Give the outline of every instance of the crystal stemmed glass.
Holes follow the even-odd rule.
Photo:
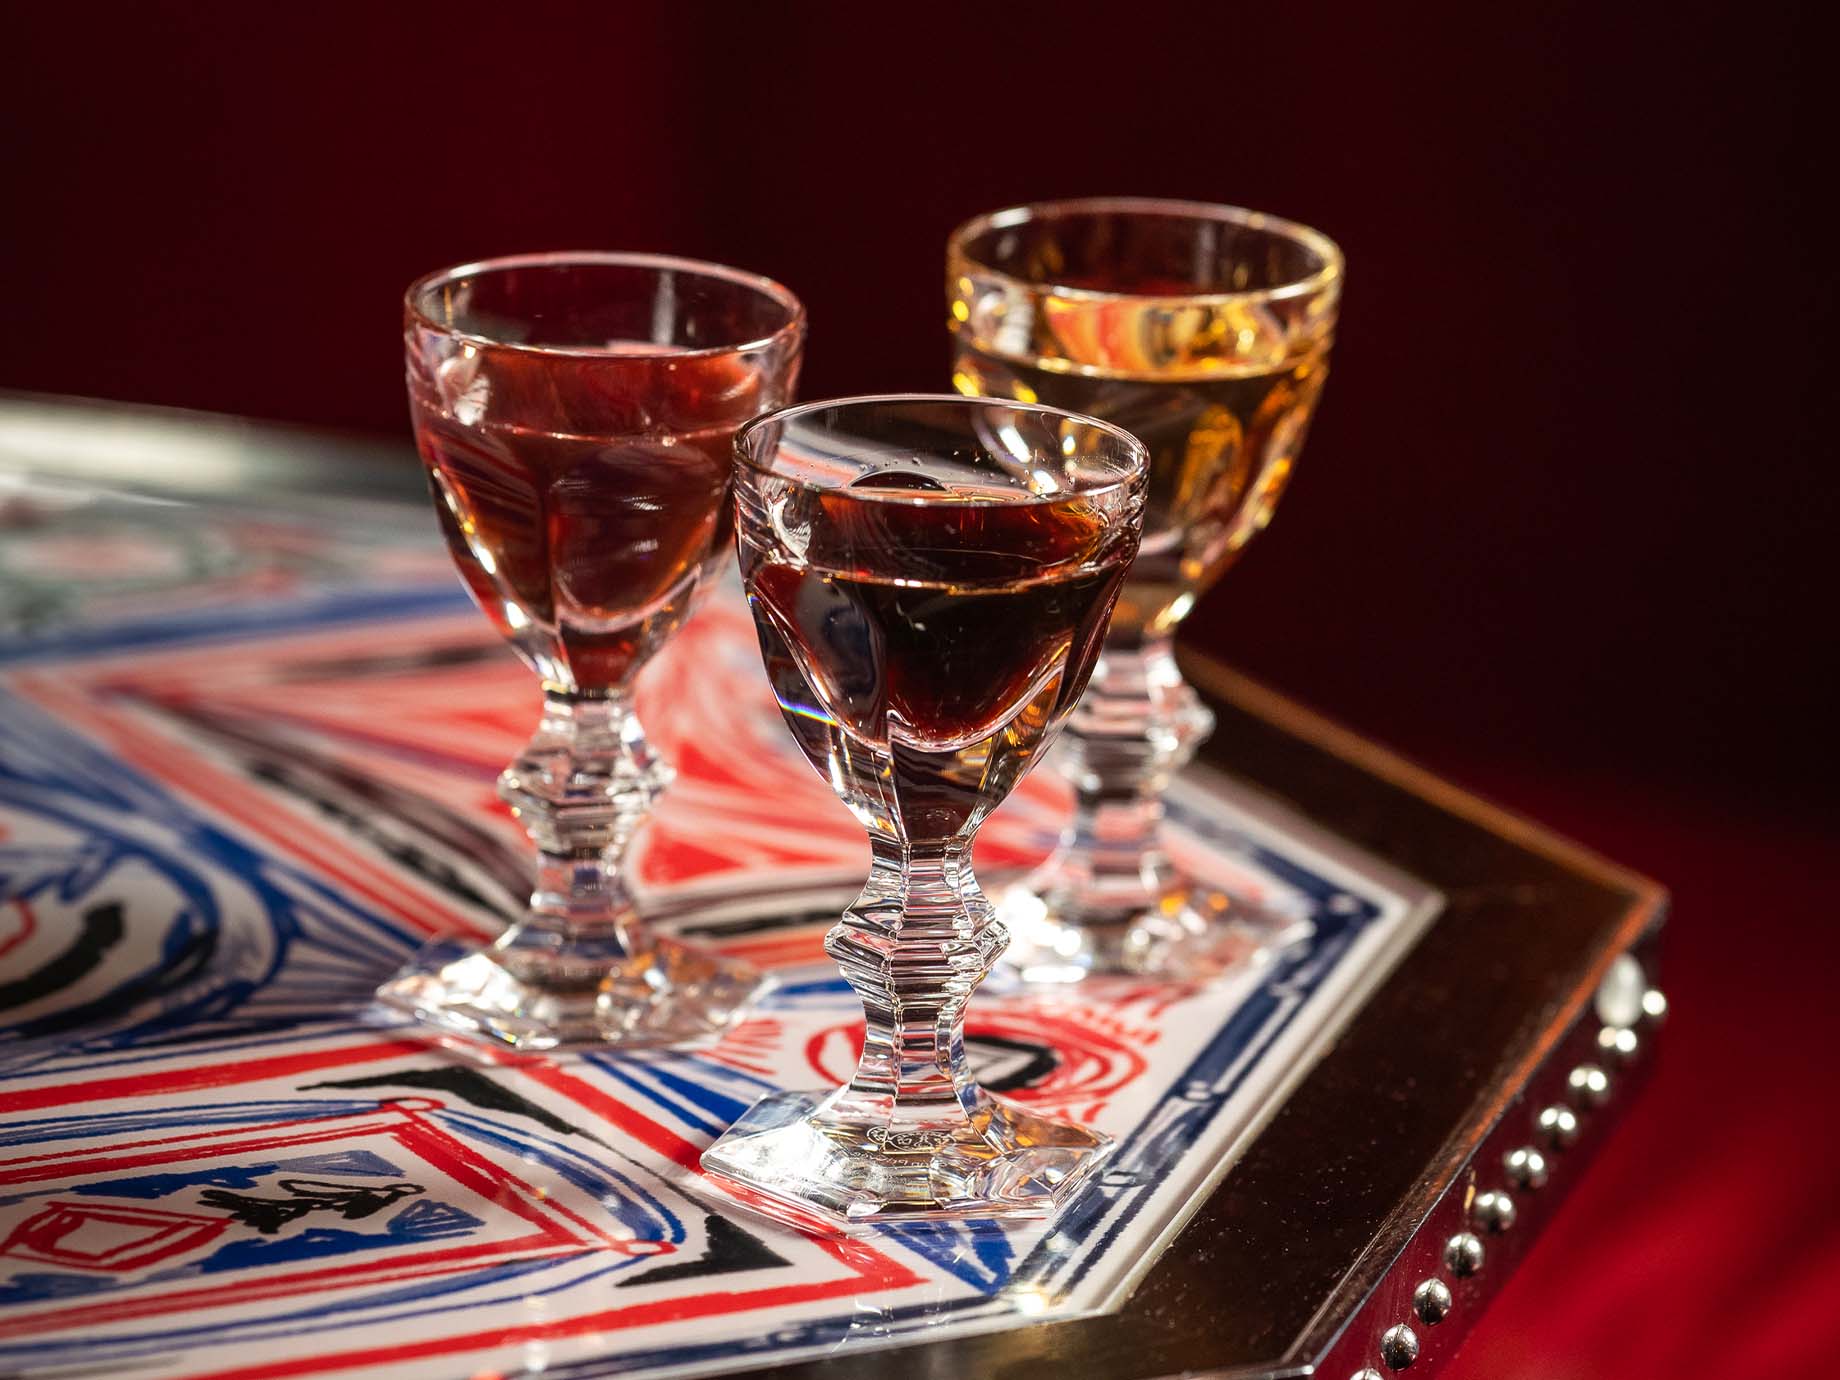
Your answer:
[[[984,399],[898,395],[804,405],[756,421],[739,435],[736,497],[742,570],[769,678],[797,744],[867,830],[873,855],[868,883],[825,942],[866,1009],[862,1061],[848,1085],[830,1094],[782,1093],[759,1102],[702,1156],[704,1170],[755,1204],[809,1221],[847,1223],[963,1215],[1046,1216],[1079,1186],[1110,1145],[1103,1135],[1025,1111],[982,1090],[967,1065],[962,1039],[966,1003],[1008,942],[971,872],[971,843],[980,824],[1043,752],[1083,690],[1139,531],[1146,457],[1141,444],[1115,426],[1051,409]]]
[[[405,295],[404,340],[413,423],[446,542],[475,601],[542,682],[544,706],[536,736],[500,777],[499,790],[539,850],[530,908],[488,948],[430,945],[378,992],[382,1001],[447,1031],[525,1050],[580,1044],[644,1047],[696,1044],[722,1033],[759,984],[750,967],[653,932],[640,919],[621,873],[621,857],[672,772],[648,747],[630,700],[635,675],[678,627],[726,556],[732,521],[733,434],[746,420],[790,401],[806,326],[801,304],[779,284],[721,266],[649,255],[572,253],[506,258],[448,269],[417,281]]]
[[[1058,763],[1075,787],[1075,811],[1057,849],[1039,869],[1000,898],[1001,913],[1015,935],[1008,959],[1027,980],[1070,981],[1105,972],[1201,979],[1258,959],[1302,936],[1300,923],[1197,884],[1177,869],[1160,841],[1164,789],[1212,730],[1214,720],[1175,667],[1172,635],[1196,602],[1267,522],[1293,468],[1325,378],[1343,275],[1342,254],[1329,239],[1305,226],[1233,207],[1165,200],[1099,198],[1016,207],[976,218],[956,229],[948,244],[947,281],[956,386],[963,393],[1037,401],[1105,418],[1139,436],[1152,458],[1141,551],[1124,585],[1090,688],[1071,720]]]

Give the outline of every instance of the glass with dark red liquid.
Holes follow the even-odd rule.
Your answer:
[[[825,942],[866,1007],[865,1048],[855,1077],[835,1093],[782,1093],[758,1103],[703,1155],[703,1169],[749,1202],[812,1226],[956,1216],[1048,1216],[1077,1191],[1111,1146],[1098,1132],[1033,1114],[984,1092],[966,1066],[962,1040],[965,1005],[1008,941],[971,872],[971,846],[979,824],[1041,756],[1085,688],[1141,529],[1147,453],[1126,431],[1073,413],[987,399],[898,395],[805,405],[755,421],[738,437],[737,532],[744,581],[769,676],[789,727],[807,757],[870,834],[871,878]]]
[[[620,876],[620,858],[671,772],[649,749],[629,700],[637,672],[682,623],[726,557],[732,524],[733,435],[747,421],[790,400],[805,332],[801,304],[779,284],[720,266],[651,255],[553,254],[495,260],[439,272],[412,285],[405,300],[404,332],[410,409],[440,522],[459,571],[480,607],[542,682],[546,708],[536,738],[500,778],[499,791],[537,843],[540,866],[528,913],[487,950],[432,945],[380,991],[382,1001],[448,1031],[528,1050],[578,1044],[668,1048],[708,1041],[733,1022],[758,984],[752,969],[647,930]]]

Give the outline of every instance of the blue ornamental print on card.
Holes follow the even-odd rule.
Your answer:
[[[720,1043],[690,1055],[493,1060],[369,1020],[368,994],[414,946],[439,933],[490,937],[528,886],[523,834],[493,797],[494,774],[528,737],[536,691],[458,592],[420,508],[339,538],[337,525],[231,511],[171,504],[136,560],[195,545],[212,559],[172,565],[161,608],[137,605],[120,582],[67,580],[42,561],[0,636],[0,1374],[49,1377],[75,1368],[154,1380],[303,1375],[413,1380],[537,1372],[576,1379],[795,1360],[1116,1308],[1147,1258],[1225,1169],[1247,1126],[1413,940],[1436,898],[1217,778],[1192,772],[1171,794],[1172,845],[1197,876],[1310,921],[1308,940],[1265,967],[1214,989],[1127,985],[1056,997],[985,988],[970,1007],[965,1047],[982,1080],[1016,1102],[1097,1126],[1120,1143],[1100,1180],[1050,1227],[915,1223],[844,1239],[813,1238],[747,1213],[698,1174],[699,1152],[765,1092],[834,1087],[855,1063],[862,1009],[818,944],[864,870],[857,826],[789,749],[733,589],[718,591],[641,682],[641,717],[680,777],[634,849],[652,913],[776,975],[774,992]],[[979,866],[993,882],[1050,847],[1067,804],[1051,774],[1036,772],[984,829]],[[55,511],[34,528],[39,550],[57,550]]]

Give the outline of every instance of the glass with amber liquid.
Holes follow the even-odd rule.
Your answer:
[[[1305,226],[1233,207],[1163,200],[1102,197],[1013,208],[968,221],[948,241],[947,288],[958,391],[1078,410],[1127,428],[1149,448],[1150,476],[1142,546],[1124,584],[1089,690],[1070,721],[1059,761],[1075,787],[1075,814],[1053,856],[1003,897],[1000,911],[1014,932],[1009,959],[1029,981],[1072,981],[1101,972],[1200,978],[1259,960],[1301,936],[1294,922],[1189,880],[1160,843],[1163,790],[1212,729],[1212,717],[1176,669],[1172,638],[1183,617],[1269,520],[1295,464],[1325,379],[1342,281],[1342,256],[1332,241]]]

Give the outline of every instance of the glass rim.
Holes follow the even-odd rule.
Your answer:
[[[1343,276],[1344,258],[1340,247],[1327,235],[1301,222],[1230,204],[1167,198],[1120,196],[1101,196],[1048,200],[1019,204],[980,214],[960,224],[947,238],[948,265],[962,262],[1030,293],[1051,293],[1057,297],[1098,302],[1184,302],[1206,305],[1267,302],[1306,297],[1326,290]],[[1275,233],[1305,247],[1322,259],[1322,266],[1314,272],[1271,287],[1234,290],[1173,293],[1147,293],[1076,287],[1024,278],[975,256],[966,249],[968,241],[982,233],[1067,215],[1096,214],[1109,212],[1208,221]]]
[[[744,353],[803,335],[807,314],[801,299],[775,279],[713,262],[678,256],[641,252],[577,250],[536,252],[490,257],[441,268],[417,278],[404,290],[404,308],[412,319],[434,331],[471,344],[540,356],[581,359],[642,361],[691,359]],[[465,277],[515,269],[568,266],[617,266],[691,273],[750,289],[788,310],[787,322],[767,334],[731,343],[691,348],[609,350],[606,346],[541,345],[502,340],[435,320],[420,308],[418,299],[431,288]]]
[[[1102,482],[1077,487],[1061,494],[1037,494],[1025,491],[992,500],[993,506],[1018,507],[1064,502],[1071,498],[1103,496],[1131,486],[1147,483],[1150,457],[1146,445],[1128,430],[1097,417],[1057,407],[983,395],[917,392],[850,395],[804,402],[767,412],[746,422],[735,434],[732,445],[736,463],[755,473],[772,477],[816,494],[841,494],[856,502],[902,506],[922,506],[939,501],[918,491],[853,489],[789,475],[754,457],[750,441],[765,427],[807,414],[863,406],[903,404],[944,404],[965,411],[999,407],[1073,421],[1123,443],[1123,451],[1132,461],[1129,471]]]

